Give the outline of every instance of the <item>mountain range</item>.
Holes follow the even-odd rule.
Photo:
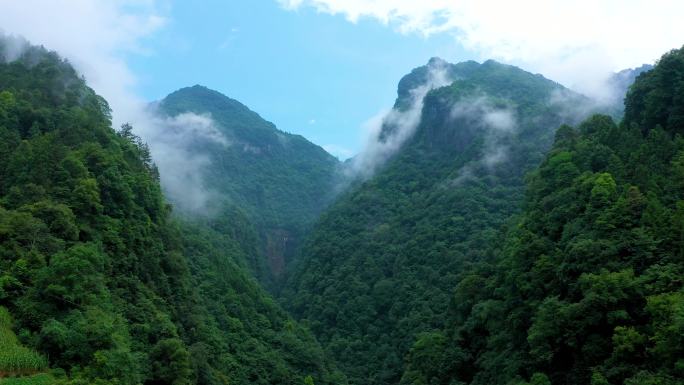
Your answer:
[[[668,52],[654,65],[616,73],[606,86],[618,94],[619,104],[601,104],[540,75],[494,61],[451,63],[434,57],[399,80],[396,100],[364,151],[344,164],[304,137],[284,132],[241,103],[205,86],[184,87],[146,106],[147,122],[113,128],[110,109],[67,62],[43,47],[29,47],[14,60],[0,62],[0,282],[0,384],[431,384],[596,385],[679,384],[684,376],[684,297],[681,278],[684,268],[684,50]],[[0,54],[9,48],[0,40]]]

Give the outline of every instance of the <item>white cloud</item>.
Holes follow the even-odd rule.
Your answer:
[[[421,84],[410,90],[410,97],[408,106],[404,109],[393,109],[381,112],[367,121],[363,126],[366,133],[366,142],[363,150],[353,160],[351,167],[347,172],[353,177],[360,176],[364,178],[370,177],[378,167],[384,164],[414,133],[420,123],[425,97],[430,90],[445,86],[452,82],[447,73],[446,62],[435,60],[428,63],[428,75],[425,83]]]
[[[6,34],[23,36],[33,45],[44,45],[47,49],[56,51],[71,62],[78,72],[85,76],[88,85],[108,101],[113,111],[113,123],[115,127],[130,121],[136,134],[149,144],[153,159],[160,169],[161,182],[168,197],[182,210],[203,213],[208,213],[207,203],[213,193],[204,186],[202,170],[209,165],[210,159],[207,155],[194,153],[188,147],[192,141],[200,140],[229,146],[228,142],[218,131],[210,117],[192,114],[184,114],[171,118],[160,118],[148,110],[148,102],[135,93],[136,78],[126,61],[131,54],[144,55],[150,54],[143,41],[165,25],[166,20],[161,14],[161,0],[0,0],[0,26]]]
[[[21,35],[35,45],[44,45],[47,49],[54,50],[69,60],[80,73],[84,75],[89,85],[108,100],[112,109],[116,125],[133,119],[143,102],[134,93],[136,78],[126,63],[126,56],[130,54],[149,54],[142,41],[165,25],[166,19],[161,15],[156,0],[0,0],[0,27],[6,34]]]
[[[321,146],[325,151],[341,160],[346,160],[354,155],[353,151],[345,147],[334,144],[327,144],[322,146]]]
[[[356,22],[361,18],[375,19],[403,33],[419,33],[427,36],[438,33],[452,33],[465,48],[475,52],[482,58],[493,58],[523,66],[591,94],[600,96],[601,82],[607,72],[653,62],[665,52],[684,44],[684,25],[681,21],[684,14],[684,3],[680,0],[655,0],[647,2],[642,0],[523,0],[515,1],[481,0],[277,0],[286,9],[313,7],[319,12],[344,15],[350,22]]]
[[[450,181],[450,186],[457,186],[475,177],[477,169],[492,170],[507,159],[509,152],[508,146],[504,144],[506,138],[515,133],[518,126],[515,111],[509,106],[494,106],[486,96],[482,96],[458,101],[452,107],[450,115],[455,124],[469,125],[483,132],[483,148],[480,157],[464,165],[459,171],[457,177]]]
[[[197,152],[197,148],[215,145],[226,147],[232,143],[223,135],[209,114],[201,115],[191,113],[183,113],[173,117],[162,116],[155,114],[148,114],[145,122],[138,131],[142,138],[149,143],[152,156],[159,169],[160,173],[162,186],[167,197],[183,212],[206,215],[211,214],[214,208],[210,203],[218,201],[219,194],[207,187],[205,171],[212,163],[209,155]]]
[[[230,29],[230,33],[218,46],[218,50],[225,50],[229,48],[237,39],[238,34],[239,32],[239,28],[237,27],[233,27]]]

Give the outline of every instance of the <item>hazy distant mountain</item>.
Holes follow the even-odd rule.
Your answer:
[[[641,66],[636,68],[625,69],[615,73],[607,79],[606,86],[612,95],[612,101],[610,107],[610,115],[619,120],[622,119],[624,112],[624,101],[630,87],[635,81],[640,74],[651,70],[654,66],[647,64]]]
[[[634,68],[626,69],[620,71],[616,73],[610,78],[609,83],[611,85],[616,89],[619,95],[626,95],[629,88],[634,82],[639,75],[652,69],[653,69],[653,66],[649,64],[643,64],[642,66]],[[624,97],[620,98],[624,100]]]

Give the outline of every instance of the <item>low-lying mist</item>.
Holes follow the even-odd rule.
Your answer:
[[[460,169],[457,176],[448,183],[452,186],[457,186],[473,177],[476,168],[481,167],[491,170],[507,158],[509,149],[505,139],[510,138],[516,131],[518,127],[515,111],[509,106],[494,105],[486,96],[481,95],[477,97],[469,97],[458,101],[452,106],[449,118],[452,124],[469,125],[471,129],[483,132],[483,145],[482,152],[478,159],[469,162]]]
[[[149,145],[152,157],[160,172],[160,180],[164,193],[179,211],[186,213],[204,215],[209,215],[216,209],[209,203],[217,200],[218,194],[210,189],[206,183],[206,171],[212,162],[209,153],[197,152],[198,148],[213,146],[229,147],[231,143],[219,130],[209,114],[201,115],[190,113],[184,113],[171,117],[162,116],[155,108],[145,109],[134,124],[134,131]]]

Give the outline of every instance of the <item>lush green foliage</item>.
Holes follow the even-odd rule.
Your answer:
[[[47,365],[46,359],[35,352],[19,344],[15,334],[12,329],[13,325],[12,319],[8,311],[4,308],[0,306],[0,345],[2,348],[0,351],[0,378],[12,375],[20,375],[36,373],[46,369]]]
[[[529,179],[524,214],[508,232],[503,248],[493,257],[460,274],[443,331],[421,335],[411,350],[408,367],[401,381],[405,384],[662,384],[681,384],[684,377],[684,281],[684,143],[680,116],[682,104],[680,85],[684,84],[683,49],[666,54],[653,70],[640,76],[627,96],[624,122],[618,126],[607,116],[596,115],[575,128],[564,126],[557,131],[554,147]]]
[[[625,125],[636,124],[645,130],[658,125],[671,132],[684,133],[684,85],[680,76],[684,69],[684,55],[679,51],[674,51],[663,56],[658,63],[658,71],[651,71],[641,74],[636,82],[627,95],[625,106]]]
[[[584,99],[542,77],[491,61],[481,64],[469,62],[448,66],[450,75],[458,79],[450,86],[431,91],[426,97],[422,120],[415,135],[385,168],[370,180],[345,195],[323,216],[305,245],[301,257],[284,294],[284,300],[296,316],[306,320],[320,341],[354,384],[379,384],[398,383],[402,375],[405,357],[418,332],[441,328],[452,288],[459,283],[459,272],[472,262],[487,258],[492,253],[491,246],[499,244],[500,230],[523,201],[523,173],[536,166],[553,139],[553,129],[563,121],[562,105],[550,103],[555,94],[582,104]],[[400,82],[397,108],[402,108],[412,88],[425,82],[427,67],[415,70]],[[482,125],[483,115],[493,111],[510,114],[516,125],[502,131]],[[507,157],[492,168],[487,159],[501,150]],[[456,107],[466,111],[465,116],[454,116]]]
[[[184,328],[196,342],[190,349],[198,376],[215,376],[219,373],[228,373],[229,382],[275,384],[301,384],[305,379],[298,374],[303,372],[312,375],[319,384],[346,383],[344,376],[335,372],[312,335],[291,319],[239,266],[239,261],[245,260],[245,249],[234,238],[226,236],[236,230],[228,215],[212,220],[183,223],[183,249],[189,260],[189,268],[193,277],[192,284],[197,294],[192,298],[204,306],[183,309],[186,317],[180,316],[187,323]],[[226,259],[226,255],[231,255],[233,259]]]
[[[248,272],[248,266],[264,283],[281,271],[301,236],[333,197],[337,161],[302,138],[281,132],[239,103],[200,86],[179,90],[160,103],[160,111],[172,117],[184,112],[209,113],[232,145],[195,148],[213,160],[205,178],[222,197],[213,216],[172,216],[163,196],[149,149],[128,126],[114,132],[107,103],[86,86],[69,64],[40,48],[29,48],[17,61],[0,64],[0,375],[2,384],[122,385],[127,384],[347,384],[352,384],[675,385],[684,377],[684,120],[684,51],[673,51],[662,58],[655,69],[640,75],[626,97],[625,120],[619,125],[606,115],[596,115],[578,125],[587,100],[542,77],[494,62],[442,64],[454,83],[427,93],[418,130],[373,178],[353,186],[322,216],[306,242],[283,292],[283,302],[312,330],[324,347],[275,303]],[[420,67],[400,81],[396,109],[407,110],[414,90],[429,78],[429,67]],[[334,357],[343,374],[326,357]]]
[[[344,379],[332,375],[320,349],[309,333],[290,320],[241,267],[242,254],[250,253],[248,233],[211,230],[208,224],[177,224],[170,218],[168,205],[164,202],[148,148],[126,126],[118,133],[112,130],[107,103],[88,88],[67,62],[40,48],[30,48],[16,61],[0,64],[0,266],[0,304],[10,311],[15,322],[11,331],[25,348],[6,349],[3,342],[0,358],[7,367],[6,353],[13,359],[36,361],[20,368],[41,369],[45,366],[40,357],[47,357],[53,374],[63,384],[302,384],[308,376],[323,384]],[[7,383],[42,383],[46,376],[12,380]],[[12,336],[2,313],[2,339]],[[236,216],[226,211],[221,230]]]
[[[239,207],[257,231],[260,239],[257,250],[262,257],[248,262],[262,283],[270,284],[273,278],[279,278],[304,232],[334,197],[338,161],[322,149],[300,136],[280,131],[271,123],[265,120],[242,104],[219,93],[201,86],[193,86],[173,92],[160,102],[158,108],[164,115],[175,116],[184,113],[208,114],[230,144],[226,146],[214,143],[200,142],[191,144],[190,153],[208,156],[212,161],[203,171],[203,177],[208,187],[218,194],[213,206]]]
[[[54,385],[56,381],[54,377],[45,373],[30,376],[20,377],[12,377],[8,378],[0,379],[0,384],[5,385]]]

